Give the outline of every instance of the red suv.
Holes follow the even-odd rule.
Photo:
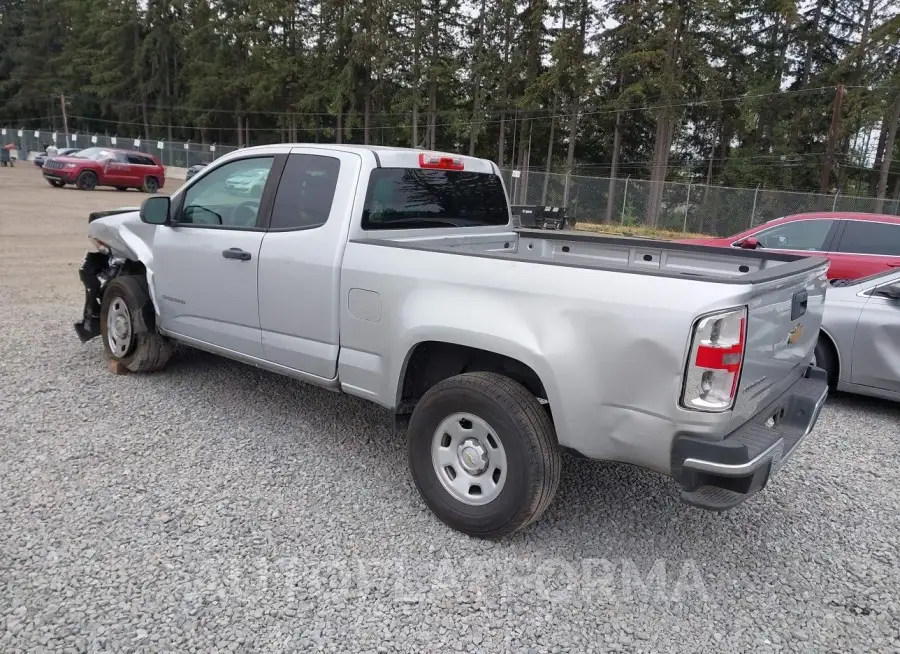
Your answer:
[[[823,255],[831,261],[828,273],[829,279],[852,279],[864,277],[887,270],[900,268],[900,217],[888,215],[840,212],[823,212],[792,215],[771,221],[728,238],[698,239],[680,242],[723,247],[758,248],[802,255]]]
[[[122,190],[134,188],[150,193],[154,193],[165,185],[165,169],[155,157],[139,152],[93,147],[78,152],[69,156],[48,158],[42,167],[43,175],[52,186],[59,188],[71,183],[81,190],[92,190],[99,186],[110,186]]]

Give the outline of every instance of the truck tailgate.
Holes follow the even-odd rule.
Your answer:
[[[793,276],[755,285],[748,307],[747,341],[736,403],[733,411],[734,427],[746,421],[803,375],[813,354],[822,320],[827,282],[826,277],[827,263],[816,269]]]

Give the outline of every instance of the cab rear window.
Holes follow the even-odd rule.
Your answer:
[[[362,219],[362,229],[369,230],[493,226],[507,225],[510,213],[500,178],[492,174],[463,171],[404,168],[380,168],[373,171],[370,178]]]

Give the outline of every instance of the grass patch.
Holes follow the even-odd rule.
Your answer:
[[[649,238],[667,240],[674,240],[698,238],[710,238],[709,235],[696,233],[675,231],[637,226],[628,226],[612,224],[604,224],[579,222],[575,225],[577,230],[620,236]]]

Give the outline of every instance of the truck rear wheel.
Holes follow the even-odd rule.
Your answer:
[[[544,513],[556,493],[561,473],[561,457],[552,422],[538,400],[521,385],[505,376],[488,372],[471,372],[446,379],[428,390],[415,407],[408,429],[408,451],[411,470],[418,489],[429,508],[444,522],[455,529],[475,537],[498,538],[525,528]]]
[[[145,178],[142,188],[142,191],[149,194],[153,194],[157,192],[159,188],[159,182],[157,178],[152,176],[149,176]]]
[[[131,372],[151,372],[163,369],[172,355],[172,346],[170,341],[155,331],[155,315],[145,279],[135,276],[127,275],[116,278],[110,282],[103,295],[100,316],[100,328],[104,349],[108,358],[121,362]]]
[[[78,177],[76,181],[76,186],[79,190],[88,191],[96,188],[98,181],[97,175],[91,171],[83,171]]]

